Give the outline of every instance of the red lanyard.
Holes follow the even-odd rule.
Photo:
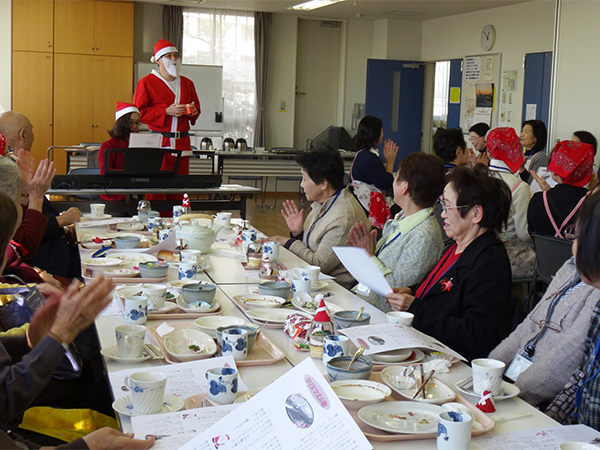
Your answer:
[[[461,254],[455,254],[457,245],[455,242],[448,250],[431,272],[424,282],[418,288],[415,295],[418,298],[423,298],[428,292],[440,279],[456,262],[459,258]]]

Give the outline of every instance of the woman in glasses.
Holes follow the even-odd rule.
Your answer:
[[[472,169],[465,166],[456,167],[447,176],[447,183],[442,199],[444,230],[455,242],[444,254],[423,282],[414,290],[408,287],[396,288],[386,297],[392,310],[408,311],[414,314],[413,327],[434,337],[469,359],[484,357],[509,333],[506,324],[511,286],[510,264],[504,245],[496,235],[507,222],[511,200],[510,191],[504,181],[489,176],[487,167],[479,163]]]

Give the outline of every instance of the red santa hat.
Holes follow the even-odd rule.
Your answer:
[[[139,114],[139,112],[138,108],[134,105],[130,103],[122,102],[117,102],[117,109],[115,113],[115,120],[117,120],[129,113],[131,113],[135,112]]]
[[[177,48],[171,42],[164,39],[160,39],[154,46],[154,54],[150,59],[152,63],[156,63],[162,56],[168,53],[175,52],[179,52]]]
[[[314,317],[314,321],[319,322],[327,322],[331,320],[329,316],[323,299],[322,298],[316,311],[316,313]]]
[[[1,133],[0,134],[0,155],[3,156],[5,155],[5,151],[7,146],[7,144],[5,136]]]

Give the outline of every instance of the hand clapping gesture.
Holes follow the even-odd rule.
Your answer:
[[[349,233],[348,237],[347,242],[350,246],[364,248],[368,252],[369,256],[374,256],[374,252],[376,247],[377,239],[377,230],[375,229],[369,232],[363,222],[359,222],[353,226]]]

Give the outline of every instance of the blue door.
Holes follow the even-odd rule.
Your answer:
[[[395,168],[398,162],[410,153],[419,152],[421,147],[424,79],[424,64],[419,62],[369,59],[367,63],[367,80],[365,106],[365,114],[379,117],[383,122],[384,139],[392,139],[399,147]],[[383,143],[378,150],[382,155]]]
[[[462,88],[462,59],[455,59],[450,61],[448,104],[447,127],[448,129],[460,127],[460,115],[461,103],[450,103],[450,93],[453,88]]]
[[[535,119],[542,120],[548,127],[549,118],[551,77],[552,75],[552,52],[542,52],[538,53],[530,53],[525,56],[524,84],[522,118],[525,121],[527,104],[536,104],[536,115]]]

